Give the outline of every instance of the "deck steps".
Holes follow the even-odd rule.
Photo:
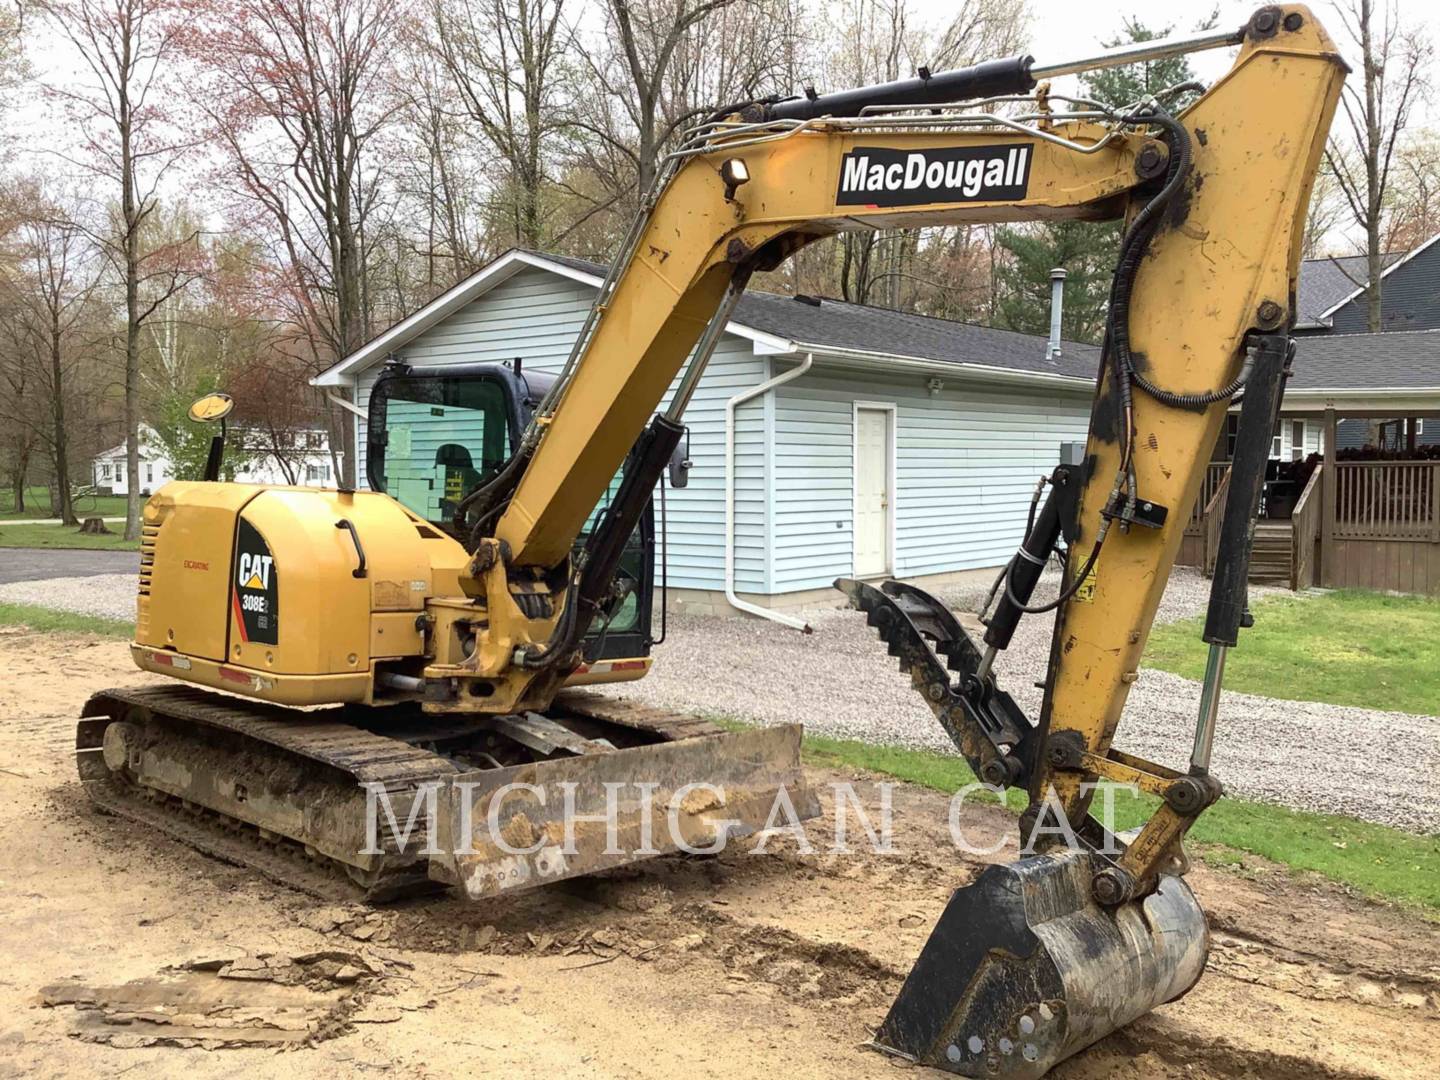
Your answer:
[[[1293,574],[1293,556],[1292,527],[1289,521],[1262,521],[1256,525],[1249,571],[1249,580],[1259,583],[1290,585]]]

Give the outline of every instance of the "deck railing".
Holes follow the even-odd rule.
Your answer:
[[[1218,555],[1219,540],[1230,479],[1230,467],[1227,462],[1221,470],[1216,484],[1201,512],[1201,525],[1203,532],[1204,571],[1207,575],[1213,575]],[[1207,470],[1207,484],[1209,477],[1209,470]],[[1212,463],[1211,470],[1215,469]]]
[[[1319,539],[1323,501],[1321,497],[1321,478],[1324,467],[1323,463],[1316,466],[1295,504],[1291,517],[1292,535],[1291,588],[1295,590],[1308,589],[1315,584],[1317,572],[1317,544]]]
[[[1440,461],[1392,461],[1388,462],[1336,462],[1335,522],[1333,534],[1336,539],[1391,541],[1401,540],[1440,542]]]
[[[1205,511],[1230,467],[1230,462],[1210,462],[1207,466],[1201,489],[1191,510],[1187,532],[1194,534],[1201,534]]]

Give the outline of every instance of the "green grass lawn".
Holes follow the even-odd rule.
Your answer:
[[[129,640],[133,635],[135,625],[130,621],[86,616],[33,605],[0,602],[0,626],[24,627],[37,632],[90,633]]]
[[[1243,868],[1246,855],[1258,856],[1296,871],[1312,872],[1344,884],[1362,894],[1420,909],[1430,918],[1440,917],[1440,836],[1422,836],[1345,817],[1311,813],[1227,797],[1206,811],[1188,833],[1194,851],[1209,864]],[[806,735],[802,754],[809,765],[834,768],[861,768],[950,794],[975,780],[967,765],[959,757]],[[1120,832],[1143,824],[1159,801],[1118,791],[1115,800],[1115,828]],[[1009,808],[1017,812],[1024,804],[1023,792],[1007,792]]]
[[[0,518],[40,519],[49,516],[51,511],[48,488],[42,487],[27,487],[24,511],[16,511],[13,491],[8,489],[0,491]],[[79,517],[96,516],[108,517],[123,516],[126,512],[126,498],[119,496],[97,496],[77,497],[76,512]]]
[[[1440,716],[1440,600],[1357,591],[1339,591],[1314,595],[1264,598],[1254,605],[1255,627],[1241,631],[1238,646],[1226,657],[1225,688],[1280,699],[1313,701]],[[1197,681],[1202,679],[1208,647],[1200,640],[1203,616],[1154,628],[1144,663]]]
[[[138,550],[138,541],[124,541],[121,527],[117,522],[109,526],[113,531],[109,534],[82,534],[74,527],[65,527],[58,524],[24,525],[7,524],[0,519],[0,548],[46,548]]]

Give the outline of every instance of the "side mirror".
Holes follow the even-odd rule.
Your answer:
[[[227,394],[216,392],[204,396],[192,403],[188,410],[189,420],[198,423],[220,423],[219,432],[212,438],[202,479],[214,482],[219,479],[223,459],[226,430],[225,419],[234,409],[234,400]]]
[[[210,423],[222,421],[234,410],[234,400],[229,394],[215,392],[203,396],[191,404],[188,410],[189,420],[199,423]]]
[[[672,453],[667,469],[669,484],[675,488],[683,488],[688,486],[688,476],[693,463],[686,453],[686,448],[678,444]]]

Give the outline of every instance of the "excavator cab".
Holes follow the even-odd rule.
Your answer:
[[[466,507],[465,499],[497,476],[509,462],[534,411],[555,381],[552,375],[525,371],[519,362],[489,362],[417,367],[394,361],[383,370],[370,394],[366,444],[366,475],[371,490],[389,494],[408,509],[464,544],[474,529],[487,523]],[[582,640],[586,668],[570,681],[580,684],[643,669],[654,643],[652,610],[655,584],[656,524],[652,499],[625,544],[606,609]],[[631,465],[633,454],[613,479],[574,543],[575,552],[582,550]]]

